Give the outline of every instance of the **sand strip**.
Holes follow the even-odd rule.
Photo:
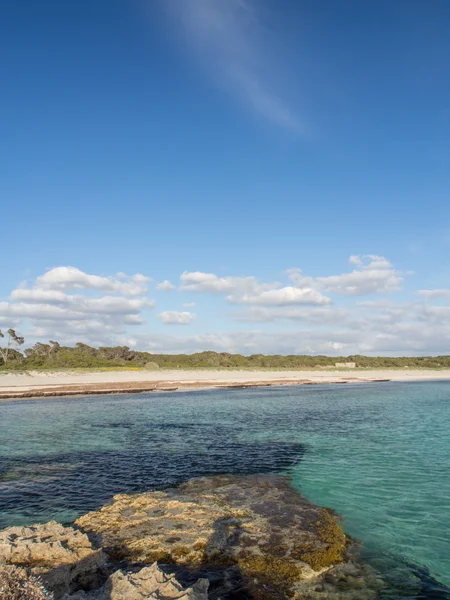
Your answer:
[[[326,384],[365,383],[369,382],[450,380],[450,370],[376,370],[352,371],[323,370],[305,371],[233,370],[212,370],[98,371],[82,371],[48,372],[38,371],[23,373],[0,373],[0,400],[100,394],[134,393],[156,391],[190,390],[201,388],[241,389],[248,387],[257,387]]]

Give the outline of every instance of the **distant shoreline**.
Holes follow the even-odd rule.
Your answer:
[[[198,389],[225,389],[257,387],[334,384],[369,383],[392,381],[417,381],[450,380],[450,369],[440,370],[418,369],[380,369],[324,370],[250,370],[228,369],[221,370],[207,369],[171,370],[155,369],[154,371],[142,370],[115,370],[54,371],[32,371],[25,373],[0,373],[0,401],[69,396],[171,391],[184,391]]]

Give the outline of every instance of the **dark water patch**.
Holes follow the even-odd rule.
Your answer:
[[[380,573],[386,585],[379,595],[379,600],[450,600],[450,588],[439,581],[434,577],[426,567],[421,566],[405,561],[401,556],[391,555],[393,556],[386,555],[382,557],[366,557],[367,561]]]
[[[409,597],[413,600],[415,599],[420,600],[422,599],[427,600],[450,600],[450,588],[442,584],[430,574],[429,570],[423,567],[418,567],[413,565],[409,565],[412,573],[418,580],[417,588],[418,587],[415,597],[411,596]]]
[[[132,450],[97,451],[63,454],[56,456],[31,457],[12,461],[0,459],[0,528],[12,524],[18,512],[22,514],[21,524],[50,520],[56,514],[72,514],[73,518],[96,508],[108,501],[114,494],[138,492],[176,485],[193,477],[219,473],[249,474],[259,472],[274,472],[288,469],[301,459],[306,449],[302,444],[291,444],[277,441],[268,443],[244,443],[222,436],[213,442],[209,440],[201,449],[190,449],[186,447],[163,448],[154,450],[145,446]]]
[[[134,427],[135,426],[131,423],[123,422],[119,422],[115,423],[96,423],[89,425],[89,427],[103,429],[115,429],[119,428],[130,429]]]

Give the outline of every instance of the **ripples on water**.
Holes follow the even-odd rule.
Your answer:
[[[183,393],[127,395],[16,402],[0,404],[0,527],[55,519],[66,523],[108,501],[113,494],[166,487],[195,476],[223,472],[241,473],[287,471],[293,476],[293,483],[312,501],[332,507],[344,515],[347,532],[364,541],[364,557],[385,575],[391,586],[381,594],[381,598],[450,599],[450,555],[450,383],[429,383],[425,384],[386,384],[207,391]]]

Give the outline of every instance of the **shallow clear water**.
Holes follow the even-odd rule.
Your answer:
[[[0,403],[0,527],[55,519],[65,523],[107,501],[114,493],[164,487],[198,475],[220,472],[246,473],[268,471],[283,471],[292,474],[294,484],[313,502],[333,507],[343,515],[346,531],[364,542],[363,556],[383,574],[389,583],[381,598],[450,598],[450,382],[410,384],[390,383],[211,391],[110,396]]]

